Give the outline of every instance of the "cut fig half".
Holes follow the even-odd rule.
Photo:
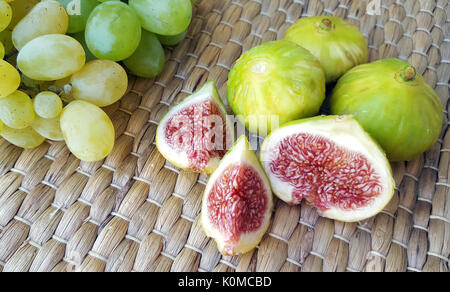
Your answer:
[[[207,236],[214,238],[220,252],[224,255],[234,255],[248,252],[258,245],[268,228],[273,208],[273,199],[269,181],[256,156],[250,148],[250,144],[245,136],[241,136],[233,147],[225,156],[217,169],[209,179],[203,196],[201,222]]]
[[[260,160],[270,180],[273,192],[282,200],[291,204],[298,204],[304,199],[317,208],[321,216],[346,222],[360,221],[373,216],[383,210],[393,196],[395,186],[390,165],[384,152],[362,128],[352,116],[320,116],[289,123],[276,130],[268,136],[261,147]]]
[[[185,170],[201,173],[212,173],[217,167],[220,161],[232,144],[234,137],[234,129],[231,120],[228,116],[224,105],[220,97],[215,84],[213,81],[209,81],[195,93],[188,97],[178,104],[172,107],[159,124],[156,137],[156,145],[161,154],[169,161],[176,166]]]

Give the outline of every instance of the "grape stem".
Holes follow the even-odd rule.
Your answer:
[[[68,83],[69,84],[66,84],[61,88],[54,85],[53,85],[48,88],[48,90],[53,92],[60,96],[63,94],[67,94],[71,93],[72,89],[72,84]]]

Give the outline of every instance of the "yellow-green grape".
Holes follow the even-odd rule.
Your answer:
[[[31,126],[24,129],[15,129],[5,126],[4,125],[1,135],[3,138],[12,144],[22,148],[29,149],[34,148],[42,144],[45,140],[45,138],[37,133]]]
[[[186,38],[188,31],[189,30],[186,30],[180,34],[173,36],[169,36],[157,35],[157,37],[162,45],[167,46],[174,46],[178,44]],[[142,43],[142,40],[141,41]]]
[[[4,127],[5,127],[4,123],[0,120],[0,134],[1,134]]]
[[[0,59],[3,59],[5,55],[5,49],[1,41],[0,44]]]
[[[47,0],[41,2],[34,6],[32,10],[16,25],[12,33],[12,38],[14,45],[19,51],[30,41],[40,36],[50,34],[66,34],[68,27],[68,16],[63,6],[58,1],[52,0]]]
[[[36,117],[31,126],[37,133],[46,138],[55,141],[63,141],[64,139],[60,126],[60,118],[58,117],[50,119],[46,119],[41,117]]]
[[[71,79],[72,90],[72,94],[75,99],[88,101],[98,106],[103,107],[113,104],[121,98],[125,94],[128,84],[128,80],[126,72],[119,63],[107,60],[95,60],[88,63],[78,72],[73,75]]]
[[[10,23],[12,18],[12,9],[10,5],[5,1],[4,0],[0,0],[0,31],[2,31],[6,29]]]
[[[97,6],[91,13],[86,24],[85,35],[85,41],[90,51],[99,59],[106,59],[114,61],[121,61],[131,56],[138,46],[141,38],[141,23],[136,13],[126,4],[119,1],[108,1]]]
[[[11,54],[12,54],[15,49],[13,44],[12,41],[12,30],[9,28],[8,28],[1,32],[0,33],[0,41],[3,45],[5,50],[5,55],[7,56]]]
[[[51,34],[42,36],[36,38],[26,44],[19,53],[17,59],[17,64],[20,70],[26,75],[34,80],[47,81],[62,79],[69,76],[78,71],[82,68],[85,62],[85,53],[83,48],[80,43],[71,37],[60,34]]]
[[[112,151],[115,139],[115,133],[113,125],[110,119],[102,109],[88,102],[79,100],[75,100],[65,107],[62,113],[60,123],[66,144],[74,155],[81,160],[90,162],[102,160]]]
[[[37,115],[41,117],[46,119],[50,119],[58,117],[61,113],[63,104],[59,96],[53,92],[49,91],[45,91],[38,94],[34,97],[33,102],[34,109]]]
[[[7,62],[3,60],[0,60],[0,99],[1,99],[9,95],[18,89],[19,86],[21,81],[19,72],[11,65]]]
[[[166,60],[165,52],[161,44],[156,35],[150,32],[143,30],[141,40],[139,45],[135,52],[127,59],[123,60],[123,64],[131,71],[131,73],[137,76],[147,78],[153,78],[160,74],[163,71]]]
[[[187,0],[129,0],[130,7],[136,11],[140,18],[142,27],[146,30],[161,35],[169,35],[171,36],[180,34],[186,30],[191,22],[192,18],[192,6],[191,1]]]
[[[12,31],[19,21],[28,14],[35,5],[41,1],[39,0],[14,0],[9,2],[10,5],[12,9],[12,18],[9,26],[7,27]]]
[[[0,99],[0,119],[9,127],[16,129],[23,129],[31,125],[35,118],[35,115],[32,101],[29,96],[25,93],[18,90],[4,98]]]

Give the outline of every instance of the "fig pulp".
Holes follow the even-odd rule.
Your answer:
[[[268,179],[258,160],[245,136],[241,136],[233,147],[225,156],[217,169],[210,178],[206,187],[203,199],[201,221],[205,233],[216,240],[219,251],[225,255],[234,255],[248,252],[258,245],[268,228],[273,207],[272,193]]]
[[[308,50],[319,60],[325,71],[326,79],[327,83],[334,82],[343,74],[354,66],[368,62],[368,54],[367,43],[361,32],[355,27],[349,24],[339,17],[326,16],[302,17],[287,30],[284,39],[298,44]]]
[[[320,116],[289,123],[271,133],[264,142],[261,149],[260,159],[271,183],[273,192],[281,199],[291,204],[299,204],[304,198],[316,207],[322,216],[329,218],[347,222],[359,221],[373,216],[382,210],[394,194],[394,183],[390,166],[385,154],[381,149],[352,117],[346,116]]]
[[[443,119],[443,106],[439,98],[432,88],[426,84],[422,76],[416,72],[415,68],[406,62],[396,59],[385,59],[368,64],[357,66],[345,74],[338,82],[333,92],[330,102],[331,112],[336,115],[353,115],[363,127],[384,149],[390,161],[400,161],[411,160],[427,150],[437,141],[441,131]]]
[[[282,40],[281,41],[267,42],[244,53],[234,66],[229,75],[227,96],[228,102],[239,120],[246,126],[249,131],[265,136],[280,124],[317,114],[325,98],[325,79],[323,70],[317,59],[305,49],[291,42]]]
[[[218,165],[221,159],[232,144],[234,132],[233,126],[227,114],[214,82],[209,81],[200,89],[192,95],[170,109],[158,126],[156,138],[156,145],[161,154],[169,161],[176,166],[186,170],[203,173],[212,173]]]

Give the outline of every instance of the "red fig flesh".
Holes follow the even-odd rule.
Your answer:
[[[176,166],[186,170],[198,172],[212,173],[217,166],[224,155],[233,138],[233,127],[227,115],[226,110],[221,100],[214,83],[211,81],[205,84],[201,89],[172,108],[161,121],[158,127],[156,139],[156,144],[160,152],[165,158]]]
[[[202,214],[202,225],[207,235],[214,238],[221,253],[225,255],[233,255],[247,252],[255,247],[260,241],[268,227],[273,206],[271,189],[267,178],[248,142],[243,135],[224,158],[221,163],[208,182],[203,199]]]
[[[343,221],[357,221],[365,219],[374,215],[381,211],[390,200],[394,191],[394,184],[390,167],[383,151],[378,146],[353,118],[332,116],[328,117],[322,116],[290,123],[273,132],[264,142],[261,151],[261,160],[271,182],[274,193],[283,200],[292,204],[298,204],[304,199],[318,208],[322,216]]]

